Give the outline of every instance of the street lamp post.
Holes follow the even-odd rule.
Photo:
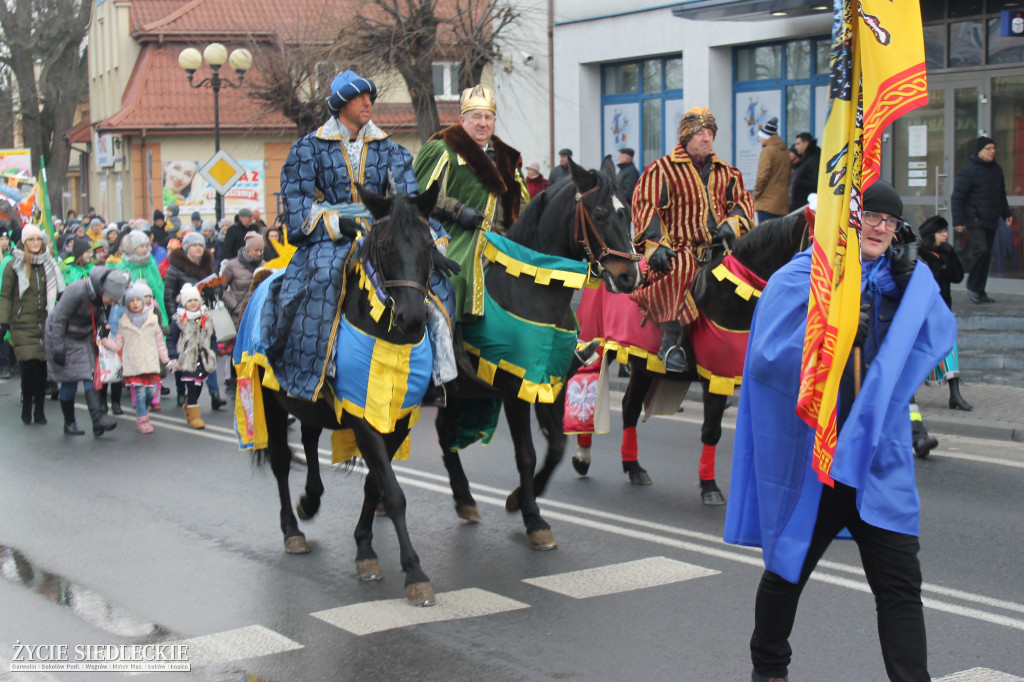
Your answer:
[[[225,45],[218,43],[210,43],[201,54],[196,48],[187,48],[181,51],[178,58],[179,65],[186,71],[190,86],[194,88],[209,87],[213,90],[214,100],[214,131],[215,153],[220,151],[219,93],[222,86],[241,87],[245,73],[251,67],[252,61],[252,54],[244,48],[233,50],[229,57]],[[212,75],[197,83],[193,82],[195,72],[201,67],[204,60],[211,67]],[[220,69],[226,61],[236,73],[238,78],[237,83],[220,77]],[[215,211],[218,225],[221,219],[223,211],[221,194],[217,192],[215,198]]]

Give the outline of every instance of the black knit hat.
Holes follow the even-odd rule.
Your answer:
[[[87,252],[92,248],[90,240],[86,237],[75,238],[72,247],[72,255],[76,260]]]
[[[161,210],[157,209],[153,211],[153,221],[161,220],[165,219],[165,215],[164,214]]]
[[[902,218],[903,204],[902,200],[892,185],[882,180],[877,180],[864,192],[862,204],[864,210],[879,213],[885,213],[897,218]]]
[[[976,143],[976,152],[980,152],[983,149],[990,144],[996,144],[994,139],[984,136],[978,136]]]
[[[948,230],[948,221],[943,217],[936,215],[928,218],[919,226],[918,231],[921,238],[943,231]]]

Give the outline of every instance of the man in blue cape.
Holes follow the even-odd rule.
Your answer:
[[[844,372],[838,399],[838,438],[831,472],[834,487],[820,482],[811,464],[815,431],[796,414],[810,282],[811,251],[805,251],[771,277],[757,306],[751,328],[737,422],[730,499],[724,534],[725,542],[762,547],[765,565],[755,603],[755,628],[750,642],[754,681],[786,680],[792,652],[788,641],[802,588],[832,539],[841,534],[857,541],[868,582],[875,596],[882,655],[891,680],[929,680],[918,555],[920,503],[916,487],[908,405],[917,386],[952,346],[956,335],[955,319],[943,302],[926,265],[917,264],[914,242],[892,246],[897,230],[910,230],[901,219],[903,203],[890,184],[878,180],[864,192],[861,235],[862,309],[855,345],[861,347],[863,386],[855,396],[853,352]]]

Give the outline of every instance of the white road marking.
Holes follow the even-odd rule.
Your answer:
[[[576,599],[584,599],[675,583],[712,575],[718,575],[719,571],[662,557],[653,557],[639,560],[523,580],[523,582]]]
[[[183,644],[188,646],[189,663],[193,665],[204,665],[234,661],[265,656],[304,648],[304,646],[272,630],[260,625],[254,625],[241,628],[165,643],[166,644]]]
[[[311,615],[334,626],[359,636],[415,625],[470,618],[529,608],[529,605],[476,587],[437,594],[436,605],[424,608],[414,606],[404,599],[373,601],[316,612]]]
[[[939,678],[935,678],[932,682],[1024,682],[1023,678],[1006,673],[986,668],[976,667]]]

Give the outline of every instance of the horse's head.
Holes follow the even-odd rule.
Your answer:
[[[575,163],[569,158],[570,183],[566,183],[568,187],[574,187],[574,239],[577,248],[589,262],[593,273],[603,277],[607,289],[613,293],[629,293],[637,287],[640,281],[639,263],[641,256],[636,252],[631,236],[629,211],[618,195],[613,175],[600,171],[589,171]],[[562,187],[559,192],[572,191]]]
[[[356,188],[363,202],[375,220],[358,254],[361,262],[369,265],[371,280],[390,310],[390,325],[401,333],[412,333],[425,327],[428,313],[427,299],[432,269],[433,239],[429,228],[428,217],[435,205],[439,190],[436,184],[417,197],[401,194],[388,198],[380,196],[358,184]]]

